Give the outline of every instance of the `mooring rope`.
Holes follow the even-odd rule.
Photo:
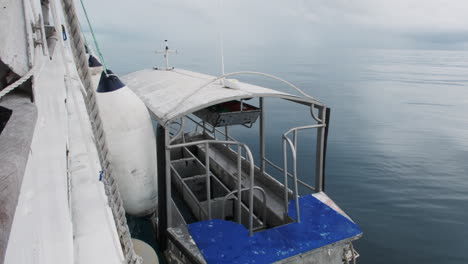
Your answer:
[[[24,75],[19,79],[5,88],[0,91],[0,99],[15,89],[19,87],[27,81],[34,75],[41,71],[42,67],[44,63],[43,61],[39,62],[39,53],[37,48],[35,54],[34,59],[34,63],[32,68]]]
[[[7,94],[15,89],[20,86],[27,81],[34,75],[35,69],[34,67],[22,77],[7,87],[0,91],[0,99]]]
[[[84,99],[86,108],[91,121],[91,125],[100,162],[103,170],[102,179],[110,208],[111,208],[124,255],[126,264],[142,264],[142,259],[134,252],[133,244],[127,223],[122,199],[118,189],[117,183],[114,179],[112,169],[108,160],[108,148],[101,118],[99,114],[99,109],[97,104],[95,91],[92,83],[86,54],[81,34],[80,26],[74,5],[72,0],[62,0],[62,5],[67,23],[72,50],[79,75],[86,92],[86,95]]]
[[[96,50],[100,59],[101,63],[103,67],[104,72],[107,76],[107,67],[103,56],[96,37],[91,23],[88,15],[87,10],[84,4],[83,0],[80,0],[81,5],[89,28],[91,33]],[[84,37],[86,43],[86,37]]]

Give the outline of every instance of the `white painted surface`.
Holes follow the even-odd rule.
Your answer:
[[[151,213],[156,209],[157,203],[157,198],[156,141],[150,115],[146,107],[136,95],[127,87],[124,87],[115,91],[103,93],[97,93],[97,100],[106,138],[109,154],[108,159],[113,169],[113,175],[118,184],[119,190],[123,200],[125,211],[130,214],[135,215],[147,215]]]
[[[354,222],[336,203],[325,193],[323,192],[319,192],[317,193],[313,193],[312,196],[313,196],[323,203],[325,204],[340,214],[347,218],[351,221]]]
[[[31,146],[31,151],[23,181],[7,250],[5,264],[25,264],[36,263],[40,264],[73,263],[73,237],[71,213],[68,202],[67,162],[66,152],[67,138],[67,120],[65,102],[64,71],[62,61],[57,58],[52,61],[46,61],[42,71],[35,81],[35,97],[38,114],[37,122]]]
[[[138,95],[153,114],[157,117],[159,122],[164,123],[182,116],[186,114],[214,104],[237,99],[253,97],[276,97],[299,101],[300,102],[309,102],[309,100],[289,94],[258,86],[240,82],[236,83],[236,89],[225,88],[218,82],[209,85],[198,91],[197,90],[204,85],[216,77],[213,76],[177,69],[169,71],[161,70],[146,69],[132,73],[122,77],[127,86]]]
[[[86,264],[89,263],[103,264],[108,263],[121,263],[123,260],[123,256],[111,210],[108,204],[103,185],[98,176],[101,168],[99,163],[98,156],[93,140],[93,136],[88,115],[87,115],[80,89],[82,85],[77,81],[69,78],[67,107],[68,111],[69,143],[69,169],[71,188],[71,199],[74,242],[74,263]]]
[[[23,7],[23,1],[17,0],[2,0],[0,8],[0,57],[4,63],[6,63],[13,71],[19,75],[24,75],[29,70],[28,59],[28,48],[26,40],[26,32],[25,19]]]
[[[53,62],[47,60],[35,83],[35,98],[38,111],[38,118],[32,143],[31,150],[15,215],[5,260],[5,264],[28,264],[32,263],[57,264],[69,263],[78,264],[105,264],[122,263],[123,257],[111,210],[107,203],[103,185],[98,178],[100,167],[89,121],[86,111],[73,61],[69,58],[63,58],[73,73],[66,87],[64,80],[66,70],[61,55],[70,53],[56,50]],[[69,151],[67,160],[67,147]]]

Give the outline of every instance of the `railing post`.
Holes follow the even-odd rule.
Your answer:
[[[285,217],[288,211],[288,176],[287,157],[287,151],[286,140],[283,135],[283,165],[284,171],[284,197],[285,215]]]
[[[295,129],[291,131],[293,131],[293,142],[288,138],[287,133],[283,135],[283,155],[284,163],[285,195],[285,209],[287,214],[288,206],[288,190],[287,186],[288,182],[287,156],[287,147],[286,143],[288,143],[290,147],[292,153],[293,171],[293,197],[295,202],[296,214],[296,221],[300,224],[300,215],[298,187],[297,170],[297,151],[294,144],[297,144],[297,130]]]
[[[296,154],[296,158],[297,156],[297,135],[298,131],[296,130],[294,130],[293,133],[293,144]]]
[[[315,177],[315,192],[319,192],[323,191],[323,171],[324,161],[323,163],[324,157],[324,146],[325,130],[325,126],[318,128],[317,134],[316,149],[316,154]],[[318,115],[319,113],[318,119],[322,120],[321,124],[325,124],[326,115],[324,107],[320,106]]]
[[[237,221],[240,225],[241,223],[241,212],[242,206],[241,208],[242,200],[241,202],[242,196],[241,192],[242,186],[242,180],[241,161],[241,153],[242,149],[240,145],[237,145],[237,151],[238,155],[237,157],[238,177],[238,192],[237,211]]]
[[[260,109],[260,157],[260,167],[261,175],[264,175],[265,173],[265,136],[264,127],[265,123],[264,106],[264,98],[262,97],[261,96],[259,105]]]
[[[293,174],[294,180],[293,178],[294,184],[294,196],[296,211],[296,220],[299,224],[300,222],[300,217],[299,198],[298,188],[297,169],[297,147],[296,149],[297,143],[297,130],[294,130],[293,135],[293,143],[294,141],[293,147],[291,150],[293,153],[292,158],[293,156]]]
[[[168,210],[166,201],[168,197],[167,198],[166,179],[166,167],[167,165],[166,160],[165,149],[166,145],[165,128],[158,124],[157,129],[156,138],[157,136],[156,144],[157,142],[157,153],[165,153],[157,156],[157,163],[158,175],[161,175],[158,178],[158,216],[159,222],[157,236],[158,234],[158,240],[163,251],[167,248],[166,230],[168,226],[167,216],[168,216],[170,211]]]
[[[210,163],[209,148],[209,144],[207,141],[205,144],[206,153],[205,156],[206,175],[206,179],[207,197],[208,217],[209,220],[212,219],[211,206],[211,195],[210,176]]]
[[[326,186],[326,177],[325,173],[326,163],[326,155],[327,149],[328,135],[330,119],[330,115],[331,109],[328,107],[326,107],[325,117],[324,118],[325,122],[324,139],[323,153],[322,172],[322,191],[325,191]]]
[[[253,204],[254,198],[254,192],[253,194],[254,186],[254,161],[252,155],[250,151],[247,151],[247,147],[246,149],[246,154],[249,158],[250,164],[250,174],[249,172],[250,178],[250,184],[249,203],[249,235],[252,236],[253,234],[253,218],[254,202]]]
[[[228,141],[229,140],[229,136],[228,133],[229,135],[229,130],[227,124],[225,127],[225,140]]]
[[[169,129],[165,129],[165,141],[166,145],[165,150],[165,158],[166,166],[165,164],[166,176],[166,206],[168,214],[167,217],[167,226],[168,228],[172,227],[172,209],[171,178],[171,168],[170,147],[169,149],[170,142],[170,138]]]

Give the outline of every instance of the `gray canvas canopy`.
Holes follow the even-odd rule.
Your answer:
[[[176,69],[167,71],[163,70],[145,69],[127,75],[121,78],[134,93],[142,100],[158,121],[162,124],[166,124],[170,121],[209,106],[227,101],[259,97],[272,97],[281,98],[309,105],[315,104],[320,105],[322,103],[310,98],[301,97],[258,86],[240,82],[235,83],[239,89],[224,88],[219,81],[206,85],[217,77],[179,69]]]

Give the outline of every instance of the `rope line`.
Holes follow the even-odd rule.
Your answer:
[[[107,67],[104,58],[98,44],[97,38],[96,37],[92,26],[88,15],[87,10],[84,4],[83,0],[80,0],[81,5],[89,28],[92,35],[93,41],[96,48],[97,53],[100,58],[104,71],[105,74],[107,74]],[[86,43],[86,37],[84,37]]]
[[[67,23],[70,41],[74,58],[80,78],[85,89],[84,100],[87,111],[90,118],[92,130],[99,158],[103,172],[102,175],[102,180],[109,205],[111,209],[119,237],[120,242],[125,259],[125,263],[130,264],[142,264],[142,259],[135,253],[128,226],[122,199],[116,182],[113,176],[112,168],[108,160],[108,149],[105,134],[100,116],[95,93],[91,79],[91,74],[89,70],[87,58],[84,46],[78,19],[73,2],[73,0],[62,0],[62,5]]]
[[[19,87],[27,81],[36,73],[40,72],[44,63],[38,63],[39,57],[39,53],[37,49],[36,50],[36,56],[33,57],[35,61],[34,65],[26,74],[16,81],[0,91],[0,99],[15,89]]]
[[[0,91],[0,99],[7,94],[12,91],[16,88],[20,86],[32,77],[34,73],[34,68],[33,68],[22,77],[16,81],[12,84]]]

